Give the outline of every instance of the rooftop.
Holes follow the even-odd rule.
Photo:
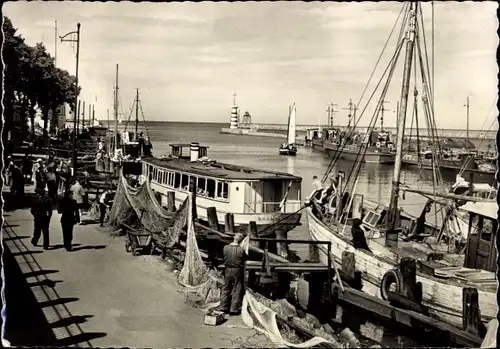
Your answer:
[[[248,167],[217,162],[215,161],[199,161],[192,162],[187,159],[181,159],[173,157],[166,158],[145,157],[141,160],[147,163],[165,168],[175,170],[182,172],[229,180],[260,180],[269,179],[289,180],[302,181],[302,178],[287,173],[275,171],[269,171]]]

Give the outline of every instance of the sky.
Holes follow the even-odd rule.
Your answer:
[[[95,104],[96,118],[106,119],[108,110],[113,116],[113,88],[118,63],[121,107],[127,119],[138,87],[143,111],[147,120],[164,121],[215,122],[228,123],[234,92],[242,113],[249,110],[253,123],[287,123],[289,104],[297,104],[297,124],[315,125],[327,123],[327,103],[336,104],[335,124],[347,125],[349,100],[358,101],[402,7],[400,2],[337,3],[333,2],[200,2],[158,3],[53,1],[49,2],[5,2],[2,10],[30,46],[42,41],[52,55],[55,51],[55,20],[59,36],[75,30],[77,22],[81,23],[79,80],[82,87],[81,100]],[[498,44],[496,2],[435,2],[434,6],[435,46],[435,117],[438,128],[466,128],[466,96],[470,99],[470,129],[488,129],[498,113],[496,106],[498,91],[496,52]],[[403,51],[386,97],[383,125],[394,126],[396,122],[396,107],[401,91]],[[75,74],[75,51],[69,42],[57,43],[57,66]],[[392,37],[368,90],[370,94],[396,48],[396,38]],[[431,3],[423,3],[427,45],[431,48]],[[361,119],[359,125],[366,125],[373,114],[374,104],[370,103]]]

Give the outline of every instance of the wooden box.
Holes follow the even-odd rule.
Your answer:
[[[216,326],[221,324],[224,320],[224,313],[219,311],[212,311],[208,313],[207,313],[204,318],[204,323],[205,325]]]

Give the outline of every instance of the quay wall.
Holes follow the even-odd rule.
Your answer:
[[[467,131],[459,129],[437,129],[437,133],[438,137],[449,138],[467,138]],[[281,124],[255,124],[255,123],[250,126],[251,131],[287,131],[287,125]],[[483,130],[469,130],[469,139],[487,139],[491,140],[496,139],[497,130],[491,130],[487,131]],[[318,125],[297,125],[296,130],[303,133],[309,129],[318,129]],[[385,127],[384,129],[393,133],[396,133],[396,127]],[[428,133],[427,129],[423,128],[418,130],[421,135],[427,135]],[[356,128],[361,132],[365,132],[368,127],[361,127]],[[405,132],[414,134],[417,132],[409,128]],[[346,126],[338,125],[334,128],[346,128]],[[241,130],[249,130],[249,129],[232,129],[238,132]],[[329,128],[323,124],[321,127],[324,129]]]
[[[252,129],[238,129],[222,128],[220,132],[220,133],[225,134],[243,135],[248,136],[267,137],[271,138],[275,138],[286,139],[288,135],[284,134],[268,132],[262,132]],[[296,139],[296,145],[304,145],[304,136],[297,136]],[[275,130],[278,131],[280,130]]]

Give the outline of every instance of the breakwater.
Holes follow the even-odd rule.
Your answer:
[[[437,129],[437,136],[443,138],[467,138],[467,131],[462,129]],[[260,132],[261,131],[287,131],[287,125],[283,124],[258,124],[252,123],[249,129]],[[493,140],[496,138],[497,130],[469,130],[468,135],[470,139],[484,139]],[[295,129],[299,132],[305,132],[310,129],[318,129],[318,125],[297,125]],[[396,127],[384,127],[384,130],[389,132],[396,133]],[[365,132],[369,127],[363,126],[357,126],[356,129],[360,132]],[[420,128],[418,132],[422,135],[427,135],[429,131],[425,128]],[[344,129],[348,126],[336,125],[334,127]],[[408,127],[405,132],[409,135],[412,130]],[[230,129],[235,131],[244,130],[249,130],[247,129],[239,129]],[[325,125],[320,125],[324,129],[330,128]],[[416,133],[414,129],[412,133]]]
[[[227,134],[241,135],[250,136],[267,137],[272,138],[286,139],[288,135],[274,132],[263,132],[252,129],[240,129],[222,128],[220,133]],[[296,136],[296,145],[304,145],[305,139],[304,141],[304,136]]]

